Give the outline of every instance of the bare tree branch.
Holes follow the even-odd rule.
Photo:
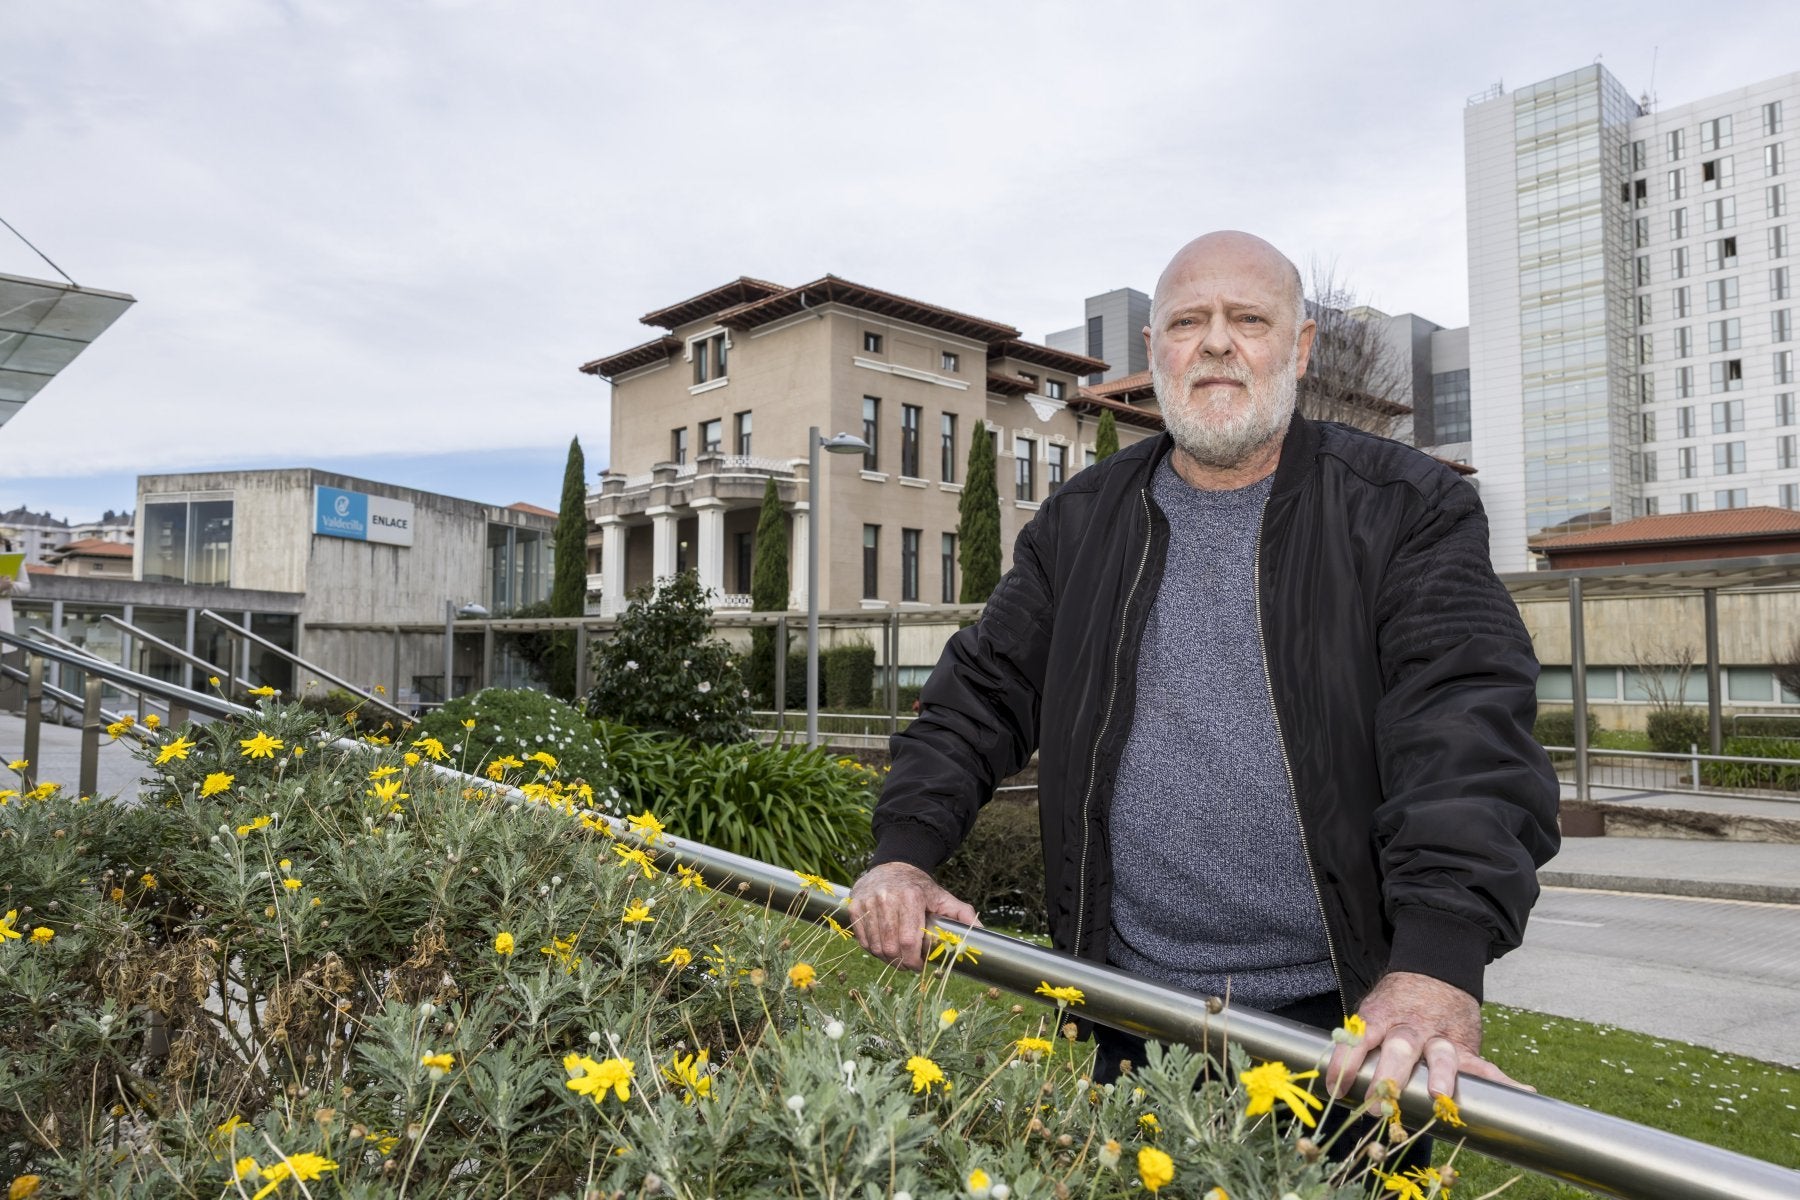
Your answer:
[[[1691,645],[1684,644],[1673,646],[1661,642],[1645,646],[1633,641],[1630,656],[1640,684],[1653,708],[1660,710],[1671,710],[1686,707],[1686,693],[1688,680],[1694,668],[1696,653]],[[1665,673],[1673,674],[1672,682]]]
[[[1298,382],[1297,408],[1311,419],[1338,421],[1388,438],[1404,434],[1412,411],[1404,399],[1411,393],[1406,358],[1384,338],[1382,329],[1348,283],[1338,278],[1335,268],[1315,260],[1309,263],[1307,309],[1317,328],[1307,372]]]

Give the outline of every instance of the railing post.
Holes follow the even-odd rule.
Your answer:
[[[28,669],[23,756],[29,764],[22,778],[22,783],[25,790],[35,787],[39,754],[44,690],[45,660],[42,655],[28,652],[27,661]]]
[[[581,701],[587,694],[589,687],[589,632],[585,624],[579,624],[575,631],[576,675],[575,683],[577,700]]]
[[[887,663],[887,706],[889,710],[888,733],[890,738],[898,731],[898,697],[899,611],[895,610],[889,614],[886,655]]]
[[[1722,707],[1718,612],[1717,588],[1705,588],[1703,592],[1705,633],[1709,752],[1714,756],[1722,754],[1722,740],[1721,715]]]
[[[775,745],[783,744],[785,740],[785,705],[786,673],[788,650],[787,619],[784,614],[776,619],[774,642],[775,659],[774,668],[774,703],[776,732]]]
[[[1701,766],[1698,747],[1698,743],[1690,743],[1690,761],[1691,773],[1690,782],[1697,791],[1701,786]]]
[[[1584,804],[1590,800],[1589,751],[1587,732],[1587,700],[1584,619],[1582,601],[1582,583],[1579,575],[1569,578],[1571,680],[1575,752],[1576,800]]]
[[[100,713],[103,679],[94,673],[85,673],[83,696],[84,703],[81,736],[78,796],[93,797],[97,790],[97,761],[100,733],[103,727]]]

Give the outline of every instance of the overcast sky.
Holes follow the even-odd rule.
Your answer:
[[[265,0],[0,0],[0,213],[83,285],[133,293],[139,304],[0,431],[0,510],[22,503],[80,518],[131,505],[137,473],[273,465],[320,465],[492,502],[556,503],[567,439],[581,437],[591,474],[607,463],[607,387],[575,367],[650,337],[639,315],[743,273],[794,284],[828,273],[1016,325],[1031,339],[1081,322],[1083,296],[1124,285],[1149,289],[1168,255],[1192,234],[1224,226],[1261,232],[1298,260],[1330,259],[1371,304],[1453,325],[1467,320],[1461,116],[1467,98],[1504,79],[1509,90],[1601,59],[1634,94],[1652,87],[1671,106],[1799,68],[1791,3],[1461,4],[1252,5],[1117,3],[762,4]],[[51,270],[0,228],[0,272],[48,278]]]

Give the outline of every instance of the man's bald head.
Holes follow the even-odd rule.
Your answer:
[[[1176,286],[1190,273],[1198,269],[1222,269],[1277,288],[1290,298],[1293,325],[1296,331],[1305,319],[1304,288],[1301,273],[1293,262],[1266,240],[1243,231],[1223,230],[1205,234],[1190,241],[1177,252],[1159,277],[1152,300],[1150,326],[1155,329],[1157,315],[1164,305],[1171,287]]]

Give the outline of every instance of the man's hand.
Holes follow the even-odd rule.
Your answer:
[[[1336,1045],[1326,1071],[1327,1084],[1335,1099],[1345,1096],[1368,1055],[1379,1050],[1374,1083],[1387,1079],[1403,1090],[1422,1057],[1428,1068],[1428,1089],[1432,1094],[1453,1097],[1458,1072],[1529,1090],[1480,1057],[1482,1027],[1479,1002],[1471,995],[1447,983],[1422,974],[1397,972],[1384,976],[1365,999],[1358,1013],[1367,1026],[1359,1045]],[[1373,1099],[1376,1084],[1372,1084],[1366,1099]]]
[[[973,926],[981,924],[973,908],[936,884],[928,873],[907,863],[892,862],[873,867],[856,881],[851,891],[850,906],[853,933],[866,951],[891,964],[914,972],[923,966],[924,929],[930,917],[941,916]]]

